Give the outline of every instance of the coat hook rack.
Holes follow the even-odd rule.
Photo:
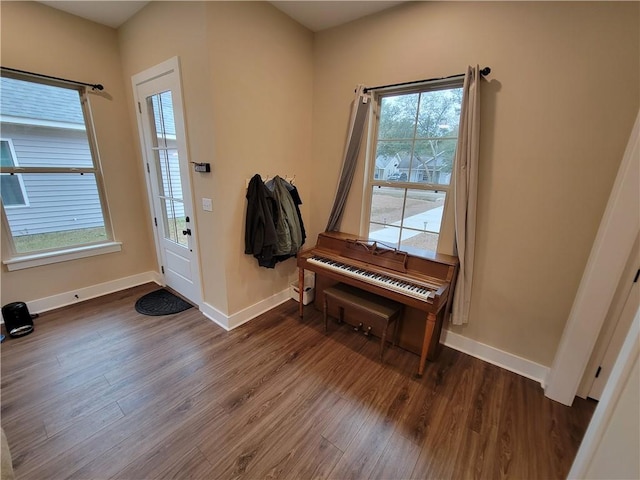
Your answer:
[[[292,185],[295,185],[296,176],[295,174],[293,175],[289,175],[281,176],[281,178]],[[273,179],[277,175],[260,175],[264,183],[268,182],[268,181]],[[251,179],[247,178],[246,180],[245,178],[245,188],[248,188]]]

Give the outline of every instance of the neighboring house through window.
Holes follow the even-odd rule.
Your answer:
[[[113,241],[107,208],[87,102],[82,89],[62,83],[39,83],[30,78],[16,77],[1,77],[0,124],[2,131],[1,196],[4,216],[9,227],[14,257],[29,256],[38,253],[58,253],[78,249],[90,250]]]
[[[444,225],[450,223],[452,228],[453,216],[446,207],[448,202],[453,201],[451,179],[457,141],[462,94],[462,79],[423,85],[409,89],[388,89],[374,93],[374,110],[369,149],[367,191],[365,198],[363,231],[369,238],[400,249],[409,246],[425,250],[438,251],[440,232]]]

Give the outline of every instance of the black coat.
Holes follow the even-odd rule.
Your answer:
[[[274,196],[265,186],[260,176],[256,174],[251,178],[247,191],[247,208],[245,232],[245,254],[251,254],[257,259],[260,266],[271,268],[275,266],[276,260],[274,256],[277,242],[275,223],[277,212]]]

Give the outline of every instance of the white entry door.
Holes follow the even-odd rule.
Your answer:
[[[154,234],[158,259],[165,284],[199,306],[201,299],[199,264],[195,235],[195,229],[189,171],[189,163],[186,147],[178,57],[174,58],[132,77],[141,143],[145,165],[149,198],[152,209]]]

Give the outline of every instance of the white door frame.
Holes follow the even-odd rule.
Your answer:
[[[194,284],[194,294],[185,296],[199,308],[202,302],[202,295],[199,252],[197,242],[195,216],[193,207],[192,186],[189,165],[189,159],[183,114],[182,91],[180,72],[179,58],[176,56],[144,71],[132,76],[133,94],[139,133],[147,190],[152,226],[156,218],[162,217],[155,212],[156,209],[151,182],[149,165],[153,163],[153,159],[149,159],[147,140],[144,133],[143,119],[140,114],[140,107],[145,99],[138,97],[138,86],[168,75],[174,75],[175,95],[172,96],[175,107],[174,114],[177,141],[181,171],[185,172],[184,180],[189,189],[183,195],[185,210],[190,218],[190,226],[192,233],[189,239],[191,254],[192,280]],[[158,265],[163,265],[162,247],[157,228],[153,227],[154,241]],[[159,272],[163,285],[167,285],[164,272]]]
[[[640,304],[640,285],[636,278],[640,264],[640,235],[638,235],[623,275],[605,320],[595,348],[584,375],[577,393],[578,397],[600,400],[602,395],[602,391],[611,372],[614,363],[628,332],[636,310]]]
[[[597,234],[579,287],[547,380],[545,395],[554,400],[569,406],[573,403],[579,384],[582,379],[616,289],[622,276],[633,245],[640,229],[639,203],[640,153],[640,112],[638,112],[614,185]]]
[[[632,372],[640,360],[640,309],[637,309],[628,334],[615,363],[601,399],[596,408],[567,477],[569,479],[583,479],[589,477],[595,467],[596,471],[603,468],[603,452],[610,452],[615,448],[621,457],[609,460],[627,466],[633,462],[637,463],[637,445],[625,445],[621,452],[619,442],[624,441],[614,436],[610,429],[615,416],[621,416],[628,412],[621,405],[623,396],[632,394],[633,390],[626,389],[633,381]],[[638,427],[631,422],[629,426],[631,432]]]

